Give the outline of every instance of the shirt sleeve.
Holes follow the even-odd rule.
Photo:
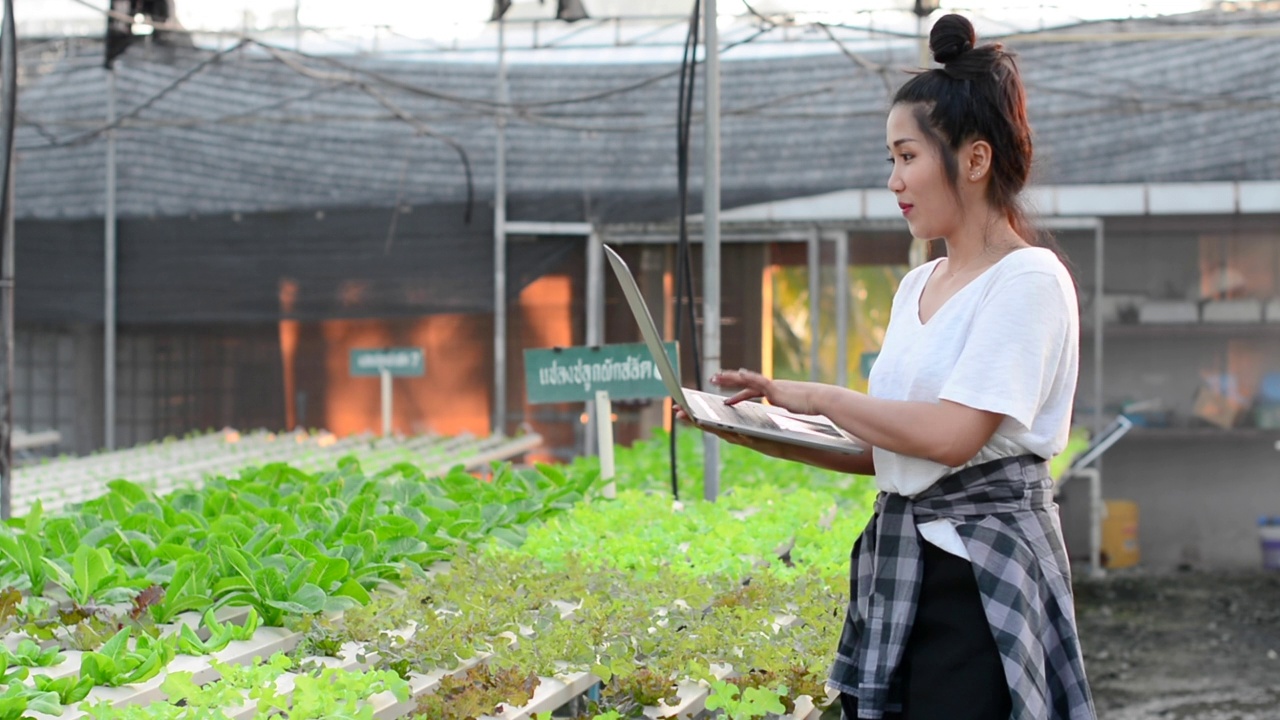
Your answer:
[[[969,332],[957,361],[943,384],[938,398],[1009,417],[1028,431],[1051,392],[1071,327],[1067,299],[1058,277],[1049,272],[1031,271],[1013,276],[994,285],[976,310]]]

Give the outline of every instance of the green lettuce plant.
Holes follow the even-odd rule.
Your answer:
[[[0,562],[5,563],[0,573],[6,576],[6,581],[37,595],[43,594],[48,577],[48,571],[44,548],[36,537],[26,533],[19,533],[0,525]]]
[[[145,681],[154,677],[174,658],[176,649],[176,639],[172,637],[155,638],[145,634],[139,635],[133,648],[129,646],[130,628],[126,627],[113,636],[96,651],[87,652],[82,656],[80,673],[81,677],[91,679],[95,685],[112,687]]]
[[[247,605],[255,609],[267,625],[280,626],[287,615],[302,615],[345,610],[359,605],[356,600],[346,595],[330,595],[309,579],[314,562],[307,560],[295,560],[291,567],[283,556],[273,556],[261,559],[231,547],[223,547],[220,552],[236,574],[218,582],[214,590],[221,604]]]
[[[150,605],[149,612],[154,621],[158,623],[169,623],[179,614],[185,612],[202,612],[213,605],[213,562],[208,556],[201,554],[193,554],[177,560],[175,570],[170,580],[162,589],[162,597]]]
[[[780,715],[786,711],[781,699],[787,695],[788,690],[784,685],[771,689],[755,687],[749,687],[744,690],[729,682],[718,680],[711,683],[711,690],[706,702],[706,709],[713,712],[718,711],[730,720],[752,720],[765,717],[770,714]]]
[[[217,620],[212,609],[206,610],[201,622],[208,635],[208,639],[202,639],[200,633],[190,625],[184,624],[179,629],[177,641],[177,653],[196,656],[210,655],[224,649],[231,641],[245,641],[250,639],[261,624],[261,619],[256,609],[251,607],[242,624],[222,623]]]
[[[53,578],[78,607],[87,608],[99,603],[108,604],[129,600],[140,590],[129,585],[129,580],[124,571],[106,549],[78,545],[69,563],[61,559],[43,558],[45,563]]]
[[[13,682],[7,684],[0,693],[0,720],[22,720],[30,717],[28,713],[35,712],[51,715],[61,715],[61,706],[56,693],[40,691],[19,682]]]
[[[10,666],[37,667],[49,667],[59,664],[66,657],[56,645],[44,649],[37,643],[29,639],[22,639],[12,651],[4,645],[0,645],[0,655]]]
[[[60,704],[64,706],[71,706],[84,700],[95,685],[91,678],[74,675],[57,678],[39,674],[30,677],[37,691],[54,693],[57,697]]]

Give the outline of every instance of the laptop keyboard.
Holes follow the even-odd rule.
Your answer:
[[[761,404],[754,402],[743,402],[733,406],[727,406],[721,401],[712,401],[707,404],[713,408],[713,412],[723,421],[737,423],[749,427],[764,429],[772,429],[777,427],[776,423],[770,418],[768,413]]]

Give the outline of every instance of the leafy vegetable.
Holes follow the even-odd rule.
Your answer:
[[[16,533],[4,526],[0,526],[0,559],[13,567],[17,574],[16,579],[22,583],[19,589],[26,589],[37,595],[43,594],[45,585],[48,578],[44,549],[38,539],[30,534]]]
[[[65,676],[57,679],[44,675],[37,674],[32,676],[32,680],[37,690],[56,694],[59,704],[66,706],[73,705],[85,699],[94,686],[92,678],[76,676]]]
[[[16,648],[12,651],[0,644],[0,658],[4,658],[10,666],[37,667],[51,667],[61,662],[65,657],[56,646],[45,649],[30,639],[23,639],[18,644]]]
[[[44,562],[52,573],[53,577],[79,607],[89,607],[95,601],[106,604],[130,600],[139,590],[128,585],[128,579],[123,570],[107,550],[82,544],[78,546],[69,564],[59,559],[44,558]]]
[[[155,638],[144,634],[138,637],[134,649],[129,649],[130,628],[126,627],[118,632],[96,652],[86,652],[82,657],[80,675],[92,680],[95,685],[114,687],[131,683],[142,682],[156,676],[174,657],[177,642],[172,638]]]
[[[711,711],[722,710],[725,716],[731,720],[751,720],[764,717],[771,713],[781,714],[787,711],[780,699],[788,694],[788,690],[784,685],[771,690],[751,686],[742,691],[737,685],[722,681],[711,682],[711,692],[706,702],[706,708]]]

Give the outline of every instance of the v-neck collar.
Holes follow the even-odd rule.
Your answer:
[[[912,315],[918,327],[927,327],[950,305],[955,298],[976,284],[1012,255],[1036,247],[1032,245],[1013,250],[1009,252],[975,276],[948,297],[933,313],[927,321],[922,319],[920,314],[921,308],[920,302],[929,282],[940,266],[942,258],[934,261],[934,267],[930,270],[928,275],[915,295],[915,306]]]

